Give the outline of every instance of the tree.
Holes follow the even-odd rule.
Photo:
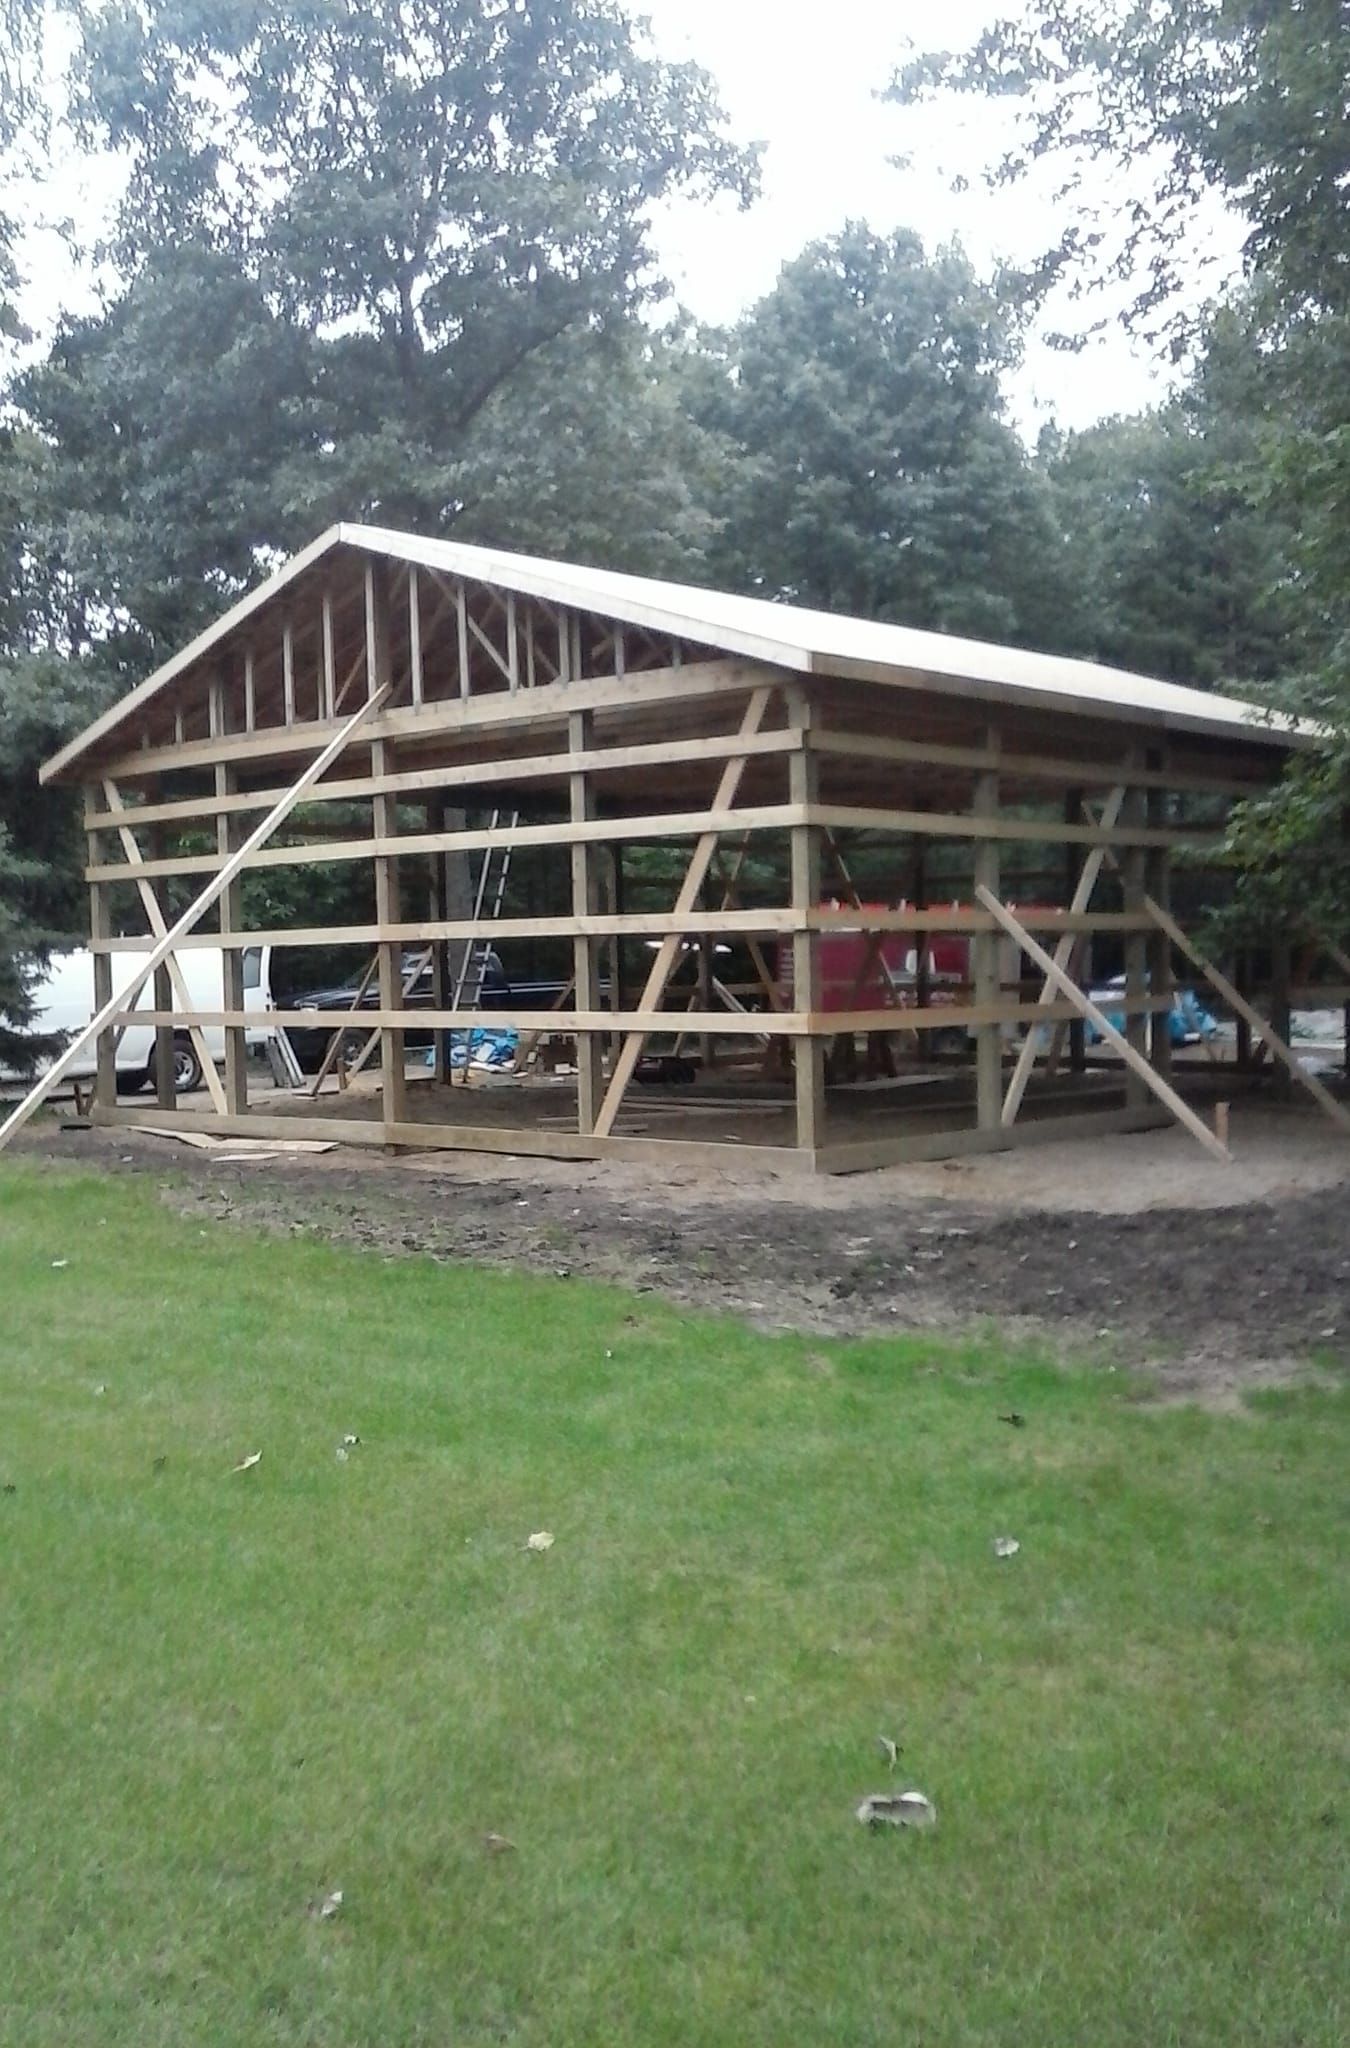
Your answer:
[[[61,1048],[62,1035],[34,1032],[35,1006],[32,987],[43,962],[43,941],[21,908],[25,887],[35,879],[31,865],[15,857],[6,830],[0,824],[0,1069],[26,1077],[47,1057]]]
[[[1298,627],[1292,565],[1296,538],[1270,495],[1253,504],[1247,481],[1260,457],[1259,410],[1252,405],[1256,361],[1242,320],[1227,314],[1215,319],[1197,375],[1174,401],[1148,414],[1106,421],[1070,436],[1046,431],[1039,453],[1053,497],[1070,601],[1063,630],[1071,651],[1200,688],[1273,683],[1285,670]]]
[[[1134,319],[1179,347],[1189,338],[1176,296],[1186,268],[1185,232],[1194,198],[1207,187],[1220,191],[1248,219],[1246,327],[1251,351],[1252,452],[1238,479],[1251,505],[1272,506],[1292,536],[1287,586],[1297,608],[1276,703],[1318,717],[1328,735],[1326,747],[1293,769],[1280,802],[1239,812],[1229,850],[1249,901],[1288,919],[1305,915],[1305,872],[1321,877],[1320,917],[1350,931],[1350,857],[1343,852],[1350,805],[1350,439],[1343,400],[1350,374],[1350,223],[1344,197],[1350,176],[1350,12],[1335,0],[1173,0],[1165,8],[1121,0],[1043,0],[1036,19],[999,20],[964,54],[920,56],[897,73],[891,92],[906,101],[947,89],[1019,96],[1024,108],[1022,141],[991,173],[1013,179],[1040,158],[1064,165],[1071,195],[1084,160],[1107,160],[1118,172],[1119,203],[1102,218],[1078,213],[1041,267],[1046,278],[1074,267],[1086,278],[1112,273],[1135,281]],[[1281,898],[1268,870],[1288,883]]]
[[[995,294],[980,283],[960,250],[944,249],[930,259],[912,232],[883,237],[856,223],[786,266],[777,285],[702,367],[694,398],[702,416],[728,447],[724,483],[715,501],[724,532],[713,559],[723,581],[800,603],[1001,639],[1042,639],[1051,631],[1050,614],[1034,566],[1049,553],[1048,503],[1002,413],[999,376],[1014,355],[1010,323]]]

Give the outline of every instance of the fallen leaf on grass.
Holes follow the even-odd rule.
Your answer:
[[[245,1471],[257,1466],[261,1462],[262,1450],[246,1455],[232,1470],[237,1473]]]
[[[995,1557],[1001,1559],[1006,1559],[1015,1556],[1020,1550],[1020,1542],[1011,1536],[1003,1535],[994,1538],[992,1544]]]
[[[491,1854],[501,1854],[515,1851],[516,1845],[512,1840],[494,1831],[487,1831],[483,1837],[483,1847]]]
[[[528,1538],[524,1547],[527,1551],[538,1552],[545,1552],[553,1547],[555,1540],[553,1533],[545,1530],[532,1533]]]
[[[878,1743],[882,1753],[891,1769],[897,1768],[898,1758],[900,1747],[894,1740],[883,1734],[878,1736]]]
[[[921,1791],[909,1790],[898,1794],[879,1793],[866,1796],[856,1809],[856,1816],[860,1823],[871,1828],[883,1825],[902,1827],[927,1828],[936,1824],[936,1807]]]

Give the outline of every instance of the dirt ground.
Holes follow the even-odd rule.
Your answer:
[[[1060,1348],[1117,1366],[1148,1366],[1161,1392],[1225,1400],[1239,1387],[1350,1364],[1350,1144],[1313,1114],[1271,1103],[1245,1103],[1234,1112],[1232,1166],[1213,1165],[1179,1129],[1089,1143],[1065,1141],[1013,1154],[826,1180],[746,1168],[736,1174],[431,1153],[388,1157],[349,1150],[231,1164],[170,1141],[128,1133],[36,1127],[24,1140],[26,1152],[154,1178],[172,1206],[200,1220],[317,1235],[393,1257],[416,1254],[605,1279],[690,1304],[742,1313],[762,1326],[843,1335],[999,1321],[1013,1334],[1053,1338]]]

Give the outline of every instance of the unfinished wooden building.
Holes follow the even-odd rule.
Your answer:
[[[224,1026],[224,1069],[206,1068],[210,1094],[174,1098],[172,1060],[160,1060],[157,1122],[234,1136],[336,1137],[348,1143],[475,1148],[567,1158],[762,1159],[836,1172],[1180,1119],[1219,1150],[1175,1073],[1166,1015],[1187,937],[1169,911],[1175,854],[1216,831],[1233,796],[1266,787],[1305,735],[1263,723],[1245,705],[1100,666],[371,528],[340,525],[321,537],[48,762],[43,779],[83,785],[99,1033],[96,1121],[142,1121],[147,1108],[117,1098],[112,1043],[137,989],[111,994],[116,952],[150,947],[151,1021],[166,1052],[177,1034]],[[246,1056],[241,962],[248,947],[333,948],[365,952],[379,1000],[356,1019],[377,1050],[361,1086],[265,1087]],[[510,983],[513,944],[549,940],[569,967],[551,1010],[498,1004],[491,1023],[522,1034],[513,1067],[478,1087],[447,1072],[449,1038],[485,1021],[455,966],[489,938]],[[247,927],[248,878],[280,866],[327,870],[366,863],[373,914],[361,923]],[[556,908],[544,916],[448,881],[507,847],[551,875]],[[221,1009],[190,1012],[179,962],[194,945],[225,949]],[[1082,992],[1089,943],[1125,969],[1113,1023]],[[414,1012],[404,1000],[410,958],[429,959],[435,995]],[[413,1026],[438,1034],[432,1059],[409,1062],[404,1039]],[[313,1026],[310,1010],[277,1008],[278,1027]]]

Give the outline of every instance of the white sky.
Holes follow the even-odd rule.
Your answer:
[[[980,180],[1009,128],[1012,109],[973,98],[913,111],[877,101],[909,39],[920,49],[963,49],[995,18],[1036,10],[1035,0],[723,0],[637,0],[666,55],[694,58],[714,75],[737,138],[765,143],[762,199],[745,215],[728,206],[669,208],[661,224],[661,252],[680,297],[705,320],[726,321],[771,288],[779,268],[810,240],[832,233],[848,218],[863,218],[877,230],[914,227],[929,246],[957,237],[978,267],[1031,257],[1053,242],[1065,224],[1050,195],[1050,179],[991,193]],[[1119,326],[1072,356],[1034,341],[1009,393],[1015,418],[1030,435],[1048,417],[1075,428],[1108,414],[1138,409],[1166,395],[1166,369],[1142,346],[1132,346]],[[1242,227],[1215,205],[1202,227],[1227,260],[1236,261]],[[1042,325],[1078,329],[1089,317],[1061,298]],[[969,180],[963,195],[951,192],[953,173]],[[901,153],[913,159],[903,171],[888,162]]]
[[[744,214],[730,204],[670,203],[656,221],[658,254],[681,302],[703,321],[728,322],[773,287],[778,270],[808,243],[859,217],[880,231],[914,227],[929,246],[958,237],[978,268],[1031,258],[1053,242],[1066,224],[1051,195],[1049,178],[991,192],[980,177],[1011,130],[1013,109],[973,98],[916,111],[883,104],[877,98],[907,46],[963,49],[995,16],[1037,10],[1037,0],[628,0],[649,22],[664,55],[695,58],[716,81],[735,139],[764,144],[761,199]],[[1145,406],[1166,395],[1167,369],[1117,324],[1075,355],[1053,350],[1033,336],[1008,393],[1014,420],[1029,437],[1049,418],[1068,428]],[[38,232],[25,245],[28,318],[43,327],[59,308],[84,298],[56,234]],[[117,182],[106,166],[65,155],[45,201],[89,226],[103,215]],[[1237,261],[1242,226],[1216,203],[1195,227],[1222,259],[1209,284]],[[1061,298],[1048,307],[1041,328],[1081,328],[1089,315]],[[951,190],[957,172],[968,181],[964,193]],[[911,160],[903,170],[889,160],[901,153]]]

